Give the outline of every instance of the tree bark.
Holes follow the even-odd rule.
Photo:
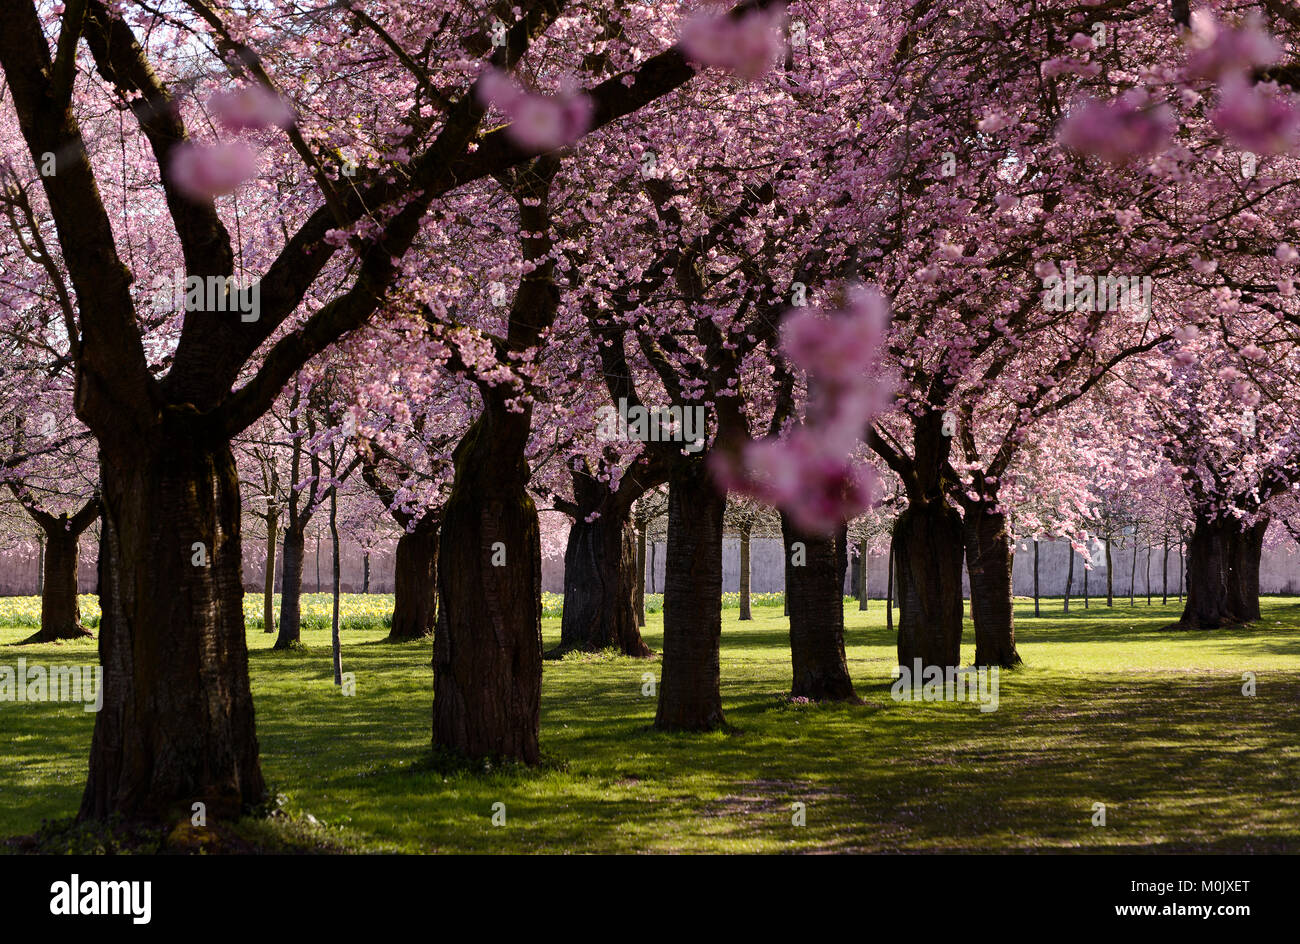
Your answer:
[[[1066,581],[1063,605],[1063,612],[1069,614],[1069,608],[1074,570],[1074,559],[1075,553],[1072,545],[1067,543],[1068,559],[1067,581]]]
[[[416,524],[413,531],[403,532],[398,540],[394,564],[394,610],[388,642],[401,642],[428,637],[434,633],[438,603],[439,520],[435,514],[427,513]]]
[[[886,622],[887,632],[892,634],[894,627],[893,621],[894,577],[894,541],[891,533],[891,538],[888,552],[887,569],[886,610]]]
[[[1197,515],[1188,549],[1186,605],[1177,627],[1188,629],[1213,629],[1260,619],[1258,578],[1263,539],[1269,520],[1264,519],[1252,525],[1243,525],[1237,518]]]
[[[793,674],[791,697],[804,697],[814,701],[858,701],[848,672],[844,644],[844,617],[843,588],[848,550],[846,528],[842,525],[837,535],[829,538],[801,533],[783,513],[781,519],[785,558],[785,581],[790,607],[790,633]],[[792,547],[797,542],[805,547],[801,566],[794,563]]]
[[[97,713],[80,818],[151,820],[191,815],[191,803],[204,802],[208,817],[230,818],[264,799],[246,653],[240,537],[241,506],[234,458],[226,439],[165,416],[160,430],[125,438],[120,444],[100,438],[102,515],[100,656],[103,667],[103,709]]]
[[[1035,618],[1040,616],[1039,560],[1040,544],[1038,538],[1034,538],[1033,578],[1034,612]],[[1011,592],[1014,593],[1014,587]]]
[[[264,632],[269,634],[275,632],[274,604],[274,595],[276,564],[276,547],[278,536],[278,511],[266,515],[266,521],[268,533],[265,560],[265,573],[263,591],[263,606]]]
[[[723,518],[727,499],[715,486],[701,458],[677,461],[669,476],[668,540],[664,594],[664,635],[662,672],[655,727],[661,730],[710,730],[725,725],[720,694],[720,653]]]
[[[921,659],[922,668],[959,666],[963,610],[961,576],[963,541],[961,517],[955,509],[940,501],[929,501],[919,504],[911,504],[896,520],[893,532],[894,548],[894,572],[900,611],[898,641],[898,664],[912,670],[915,659]]]
[[[620,515],[613,502],[604,502],[597,517],[590,521],[578,516],[570,526],[565,552],[565,586],[560,645],[546,653],[546,658],[557,658],[571,651],[592,652],[613,649],[624,655],[647,659],[654,654],[641,638],[636,617],[635,591],[637,550],[632,525],[626,514]]]
[[[43,533],[45,550],[42,563],[41,626],[38,632],[22,640],[22,644],[32,644],[91,637],[93,633],[81,623],[78,596],[79,538],[84,529],[63,528],[68,516],[52,518],[53,525]]]
[[[455,449],[455,485],[443,510],[438,575],[441,599],[433,646],[434,696],[432,712],[433,745],[470,758],[495,757],[535,764],[540,760],[539,717],[542,672],[540,531],[536,507],[526,488],[529,475],[524,453],[531,422],[531,407],[517,414],[492,401]]]
[[[332,559],[331,590],[332,601],[331,640],[334,683],[337,687],[342,685],[341,641],[340,635],[341,567],[339,534],[337,524],[337,487],[330,487],[329,517],[328,521],[331,540]],[[337,474],[337,459],[335,445],[330,443],[331,473]]]
[[[1111,542],[1108,537],[1105,543],[1105,557],[1107,574],[1106,577],[1106,598],[1108,607],[1113,607],[1113,571],[1112,548]]]
[[[963,522],[966,562],[970,583],[971,607],[976,639],[975,665],[1012,667],[1022,663],[1015,644],[1013,594],[1013,554],[1004,515],[1000,513],[989,514],[987,508],[977,506],[968,510]]]
[[[301,640],[301,599],[305,550],[305,531],[302,525],[294,521],[292,514],[283,535],[283,566],[281,586],[280,615],[279,631],[274,649],[284,650],[299,644]]]
[[[870,588],[869,575],[869,543],[865,539],[859,542],[859,559],[861,563],[859,574],[859,611],[867,611],[869,607],[869,592]]]
[[[752,621],[751,602],[751,564],[750,560],[751,544],[751,533],[746,529],[740,533],[739,564],[740,569],[739,578],[739,620],[746,621]]]
[[[1167,535],[1164,540],[1162,574],[1162,605],[1167,605],[1168,601],[1168,576],[1169,544]]]
[[[637,537],[635,591],[634,607],[637,628],[645,627],[645,605],[647,550],[647,538],[645,526],[637,529]]]

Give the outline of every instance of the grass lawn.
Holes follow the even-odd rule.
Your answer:
[[[1300,850],[1300,598],[1266,598],[1263,622],[1247,629],[1194,633],[1162,632],[1179,608],[1120,603],[1062,614],[1060,600],[1047,601],[1038,620],[1024,601],[1017,606],[1017,635],[1025,668],[1001,674],[1000,709],[985,714],[973,703],[895,703],[889,693],[895,649],[878,600],[867,615],[848,607],[847,657],[863,706],[790,705],[788,632],[779,607],[756,607],[750,624],[723,610],[722,699],[732,730],[697,737],[651,731],[656,700],[642,695],[643,673],[658,673],[661,663],[606,656],[572,657],[545,667],[542,713],[543,768],[470,770],[437,762],[429,753],[431,688],[430,643],[387,645],[382,620],[391,597],[351,597],[345,606],[354,617],[344,635],[344,670],[356,672],[356,696],[344,698],[332,684],[327,630],[308,630],[303,652],[273,653],[270,636],[250,628],[251,668],[264,773],[289,816],[244,827],[252,834],[294,833],[354,851],[454,852],[1139,851],[1276,852]],[[78,705],[0,703],[0,836],[33,833],[43,820],[72,816],[80,796],[93,717]],[[0,650],[0,662],[88,663],[95,658],[94,641]],[[32,631],[4,620],[18,603],[0,605],[0,644],[16,641]],[[644,635],[652,648],[661,648],[662,615],[652,614]],[[1106,826],[1092,826],[1093,803],[1106,803]],[[546,645],[558,641],[559,619],[546,619]],[[1246,671],[1257,675],[1257,695],[1241,694]],[[795,802],[806,804],[806,826],[791,825]],[[505,803],[505,826],[491,823],[495,803]],[[973,658],[973,636],[968,623],[964,658]]]

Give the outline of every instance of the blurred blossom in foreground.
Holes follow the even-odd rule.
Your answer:
[[[786,48],[782,28],[786,9],[779,5],[766,11],[753,11],[739,18],[702,14],[689,20],[681,34],[681,45],[689,57],[704,65],[721,69],[749,81],[758,80],[770,70]]]
[[[1096,99],[1086,99],[1076,104],[1062,123],[1058,139],[1066,147],[1116,165],[1149,156],[1163,149],[1171,134],[1171,113],[1166,105],[1149,105],[1144,94],[1130,93],[1107,103]]]
[[[169,170],[169,179],[186,197],[199,203],[231,192],[257,173],[257,160],[254,151],[241,141],[222,143],[210,146],[187,141],[178,145],[172,153]]]
[[[294,121],[293,111],[281,97],[261,84],[249,84],[236,89],[218,92],[209,99],[208,105],[219,122],[227,129],[236,132],[248,129],[262,129],[270,127],[288,128]]]
[[[568,85],[556,96],[531,93],[521,88],[507,75],[497,70],[488,70],[479,81],[479,100],[498,109],[511,121],[505,132],[519,147],[532,151],[545,152],[572,144],[590,129],[594,105],[589,97]]]
[[[870,506],[877,479],[874,469],[853,457],[870,422],[889,407],[893,385],[881,378],[881,355],[889,319],[887,302],[875,291],[858,291],[845,311],[831,312],[805,308],[788,315],[782,329],[782,350],[792,363],[807,373],[810,396],[805,421],[780,437],[748,442],[737,455],[720,449],[712,458],[714,476],[724,488],[749,495],[783,509],[801,532],[827,534]]]

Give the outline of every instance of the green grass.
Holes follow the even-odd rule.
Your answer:
[[[777,607],[755,607],[753,623],[740,624],[735,610],[724,610],[722,676],[724,709],[734,730],[701,736],[653,732],[654,699],[642,695],[642,674],[659,674],[660,662],[578,655],[544,668],[541,769],[465,770],[429,756],[431,681],[429,642],[385,645],[383,624],[360,616],[376,599],[347,601],[357,627],[344,632],[344,668],[357,674],[357,695],[344,698],[331,683],[327,632],[309,628],[303,652],[271,652],[271,636],[250,630],[251,668],[264,770],[292,820],[246,825],[249,832],[311,829],[340,849],[444,852],[913,851],[1295,851],[1300,848],[1300,599],[1266,598],[1262,623],[1224,632],[1162,633],[1178,608],[1119,603],[1061,614],[1059,600],[1046,601],[1040,620],[1023,601],[1016,607],[1023,670],[1002,673],[999,711],[981,714],[975,704],[897,704],[888,695],[895,647],[877,601],[866,615],[848,606],[847,654],[862,707],[793,705],[786,699],[790,670],[786,621]],[[93,717],[78,706],[0,703],[0,836],[34,832],[41,820],[70,816],[79,799]],[[0,661],[86,662],[95,658],[93,641],[0,651]],[[662,617],[652,614],[644,635],[656,651],[662,643]],[[807,826],[791,825],[791,803],[806,803]],[[1107,826],[1090,825],[1095,802],[1107,804]],[[1244,672],[1257,675],[1257,696],[1241,695]],[[22,639],[29,627],[3,627],[0,642]],[[506,826],[492,826],[492,805],[505,803]],[[558,640],[558,620],[546,619],[546,645]],[[969,625],[964,658],[973,656]]]

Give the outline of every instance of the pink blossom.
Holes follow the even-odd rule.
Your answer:
[[[489,70],[479,79],[478,94],[484,103],[495,107],[511,120],[505,132],[520,147],[530,151],[545,152],[572,144],[590,128],[594,109],[592,99],[570,87],[553,96],[531,93],[520,88],[510,77],[496,70]]]
[[[888,318],[887,305],[877,292],[860,292],[846,314],[827,314],[817,309],[803,308],[787,317],[783,325],[783,350],[797,366],[814,374],[822,381],[845,385],[857,382],[876,356],[883,337]]]
[[[1293,150],[1300,141],[1300,112],[1295,107],[1292,96],[1283,96],[1276,89],[1254,84],[1243,78],[1235,77],[1222,82],[1219,106],[1212,112],[1211,117],[1217,129],[1241,148],[1259,154],[1279,154]]]
[[[1195,271],[1202,275],[1212,275],[1217,269],[1218,265],[1217,261],[1203,259],[1198,255],[1193,255],[1190,260],[1190,264]]]
[[[1188,60],[1187,69],[1189,77],[1218,79],[1230,74],[1245,72],[1257,66],[1269,65],[1277,61],[1281,54],[1281,49],[1274,39],[1262,29],[1257,18],[1253,18],[1245,27],[1221,29],[1209,11],[1197,11],[1192,18],[1192,41],[1194,49]]]
[[[1300,259],[1300,254],[1291,246],[1287,243],[1283,242],[1278,245],[1274,254],[1277,261],[1283,264],[1290,264]]]
[[[222,125],[231,131],[238,132],[248,129],[263,129],[269,127],[289,128],[294,122],[294,112],[281,97],[263,85],[254,83],[216,93],[208,101],[209,107]]]
[[[748,444],[744,450],[743,459],[750,485],[749,493],[786,511],[800,530],[811,533],[829,533],[840,523],[861,513],[870,503],[876,477],[870,466],[855,462],[843,453],[825,448],[814,431],[801,426],[784,438],[763,440]]]
[[[1109,163],[1120,164],[1154,154],[1164,147],[1171,135],[1171,113],[1166,105],[1153,106],[1145,103],[1145,96],[1130,93],[1116,100],[1108,102],[1087,98],[1072,108],[1059,129],[1059,139],[1064,146],[1081,153],[1093,155]]]
[[[757,80],[767,73],[784,50],[785,44],[780,28],[785,14],[784,6],[778,6],[766,11],[753,11],[740,18],[703,14],[693,17],[685,26],[681,34],[681,45],[687,56],[704,65],[718,68],[750,81]]]
[[[231,192],[258,172],[256,154],[242,141],[227,142],[209,146],[186,141],[172,151],[168,175],[170,180],[185,196],[197,202],[203,202]]]
[[[1256,345],[1251,343],[1241,349],[1241,353],[1244,358],[1258,362],[1263,361],[1266,356],[1265,351]]]

